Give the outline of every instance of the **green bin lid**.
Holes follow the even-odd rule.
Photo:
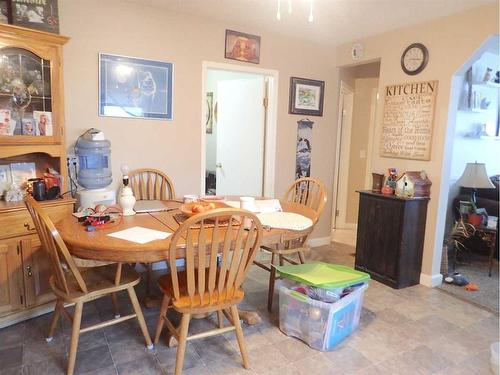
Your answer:
[[[345,266],[319,262],[315,262],[313,263],[309,263],[297,265],[276,266],[276,268],[282,277],[316,287],[328,289],[342,288],[368,281],[370,279],[370,275],[361,271],[357,271],[349,267]]]

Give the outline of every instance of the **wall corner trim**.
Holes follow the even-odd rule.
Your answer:
[[[428,287],[435,287],[441,285],[443,280],[443,275],[441,274],[429,275],[422,273],[420,275],[420,284],[421,284]]]

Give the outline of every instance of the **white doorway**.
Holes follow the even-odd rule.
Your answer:
[[[346,224],[347,198],[349,163],[350,146],[352,119],[354,100],[354,91],[346,82],[341,82],[339,104],[339,134],[337,148],[337,161],[338,168],[336,168],[336,186],[334,190],[336,192],[333,222],[335,229],[350,229]]]
[[[373,152],[373,141],[378,98],[378,90],[380,61],[360,65],[340,68],[339,115],[337,141],[337,150],[335,162],[336,167],[334,179],[334,205],[332,215],[332,235],[341,230],[355,237],[356,233],[359,205],[359,199],[357,191],[369,189],[371,185],[371,156]]]
[[[202,170],[201,193],[223,195],[274,196],[274,175],[276,132],[276,114],[277,82],[278,74],[274,71],[229,64],[203,62],[202,113]]]

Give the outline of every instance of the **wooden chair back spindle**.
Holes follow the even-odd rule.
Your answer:
[[[178,299],[187,293],[190,301],[190,307],[196,308],[219,303],[232,298],[240,288],[260,246],[262,235],[262,226],[256,216],[248,211],[224,208],[214,210],[208,213],[196,215],[188,219],[180,226],[171,239],[169,263],[170,263],[174,299]],[[185,272],[179,273],[176,261],[182,258],[185,262]],[[227,225],[226,218],[230,218],[229,224],[238,221],[239,225]],[[180,285],[186,285],[186,291],[180,291]],[[187,280],[179,280],[183,276]],[[209,222],[211,227],[206,227]]]
[[[327,193],[325,185],[320,181],[316,179],[308,177],[300,178],[294,181],[288,189],[285,195],[284,200],[292,202],[302,204],[315,210],[317,214],[317,218],[319,218],[325,206],[327,199]]]
[[[130,172],[129,175],[130,186],[137,200],[168,200],[176,198],[173,184],[169,177],[164,173],[155,169],[137,169]]]
[[[87,287],[72,257],[54,225],[39,203],[30,196],[25,199],[25,203],[34,223],[41,242],[42,246],[49,255],[51,265],[57,288],[67,294],[71,293],[68,276],[72,275],[80,291],[84,293],[88,292]]]

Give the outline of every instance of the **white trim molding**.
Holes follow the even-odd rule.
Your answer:
[[[312,247],[327,245],[331,243],[331,237],[329,236],[325,236],[327,237],[321,237],[311,238],[307,240],[307,244]]]
[[[422,273],[420,275],[420,284],[421,284],[428,287],[435,287],[441,285],[443,280],[443,275],[441,274],[429,275]]]
[[[200,125],[201,123],[201,168],[200,195],[205,195],[206,148],[206,131],[205,127],[206,111],[206,80],[208,70],[223,70],[235,72],[257,74],[268,78],[268,98],[269,100],[265,128],[265,155],[264,178],[264,196],[275,197],[275,191],[276,146],[277,138],[277,118],[279,71],[271,69],[265,69],[257,67],[207,61],[202,61],[202,79],[201,102],[202,109]]]

